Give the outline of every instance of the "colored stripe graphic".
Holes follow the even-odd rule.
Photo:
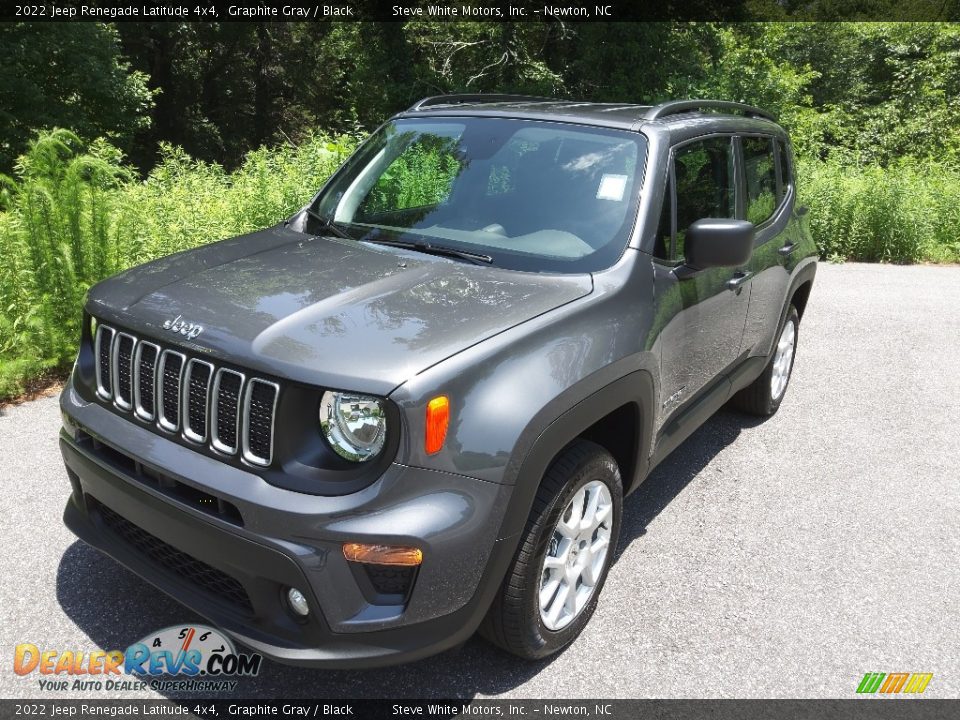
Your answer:
[[[932,673],[868,673],[863,676],[856,692],[860,694],[873,694],[878,692],[886,695],[902,693],[919,694],[924,692],[932,677]]]
[[[875,693],[879,687],[885,676],[885,673],[866,673],[857,689],[856,693],[866,693],[868,694]]]
[[[933,675],[932,673],[914,673],[907,684],[903,691],[905,693],[923,693],[930,681]]]
[[[890,673],[880,689],[880,693],[887,694],[899,693],[910,674],[908,673]]]

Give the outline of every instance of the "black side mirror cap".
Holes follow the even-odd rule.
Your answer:
[[[684,250],[687,266],[694,270],[700,270],[717,267],[736,267],[744,265],[748,262],[752,253],[756,227],[751,222],[744,220],[716,218],[705,218],[694,222],[687,229],[684,240]]]

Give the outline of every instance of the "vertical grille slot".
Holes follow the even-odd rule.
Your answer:
[[[135,413],[144,420],[151,421],[155,419],[156,412],[155,403],[156,369],[159,352],[158,346],[148,342],[141,341],[137,346],[134,363],[134,401]]]
[[[160,426],[168,431],[175,432],[180,428],[180,389],[185,360],[185,356],[174,351],[166,350],[162,353],[159,367],[157,388],[158,398],[158,421]]]
[[[275,383],[255,378],[248,382],[244,396],[243,429],[242,436],[243,458],[254,465],[269,466],[272,460],[273,430],[275,409],[279,388]]]
[[[98,325],[95,339],[96,371],[97,392],[102,398],[107,400],[111,399],[113,389],[111,363],[113,341],[116,333],[112,328],[102,325]]]
[[[208,404],[210,384],[213,372],[213,367],[209,362],[193,359],[188,362],[183,388],[184,428],[184,436],[196,442],[205,442],[207,437],[207,422]]]
[[[229,454],[235,454],[238,449],[238,437],[239,417],[241,402],[241,393],[244,377],[241,373],[221,368],[216,375],[213,390],[213,399],[211,407],[211,429],[212,445],[216,450]]]
[[[114,402],[121,410],[130,410],[133,405],[133,363],[136,340],[133,336],[125,333],[118,333],[113,344],[112,359],[112,378],[114,393]]]

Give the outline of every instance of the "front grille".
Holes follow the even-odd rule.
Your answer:
[[[100,323],[97,328],[95,343],[97,390],[99,396],[124,412],[133,410],[137,417],[171,433],[179,432],[191,442],[206,444],[221,454],[236,455],[239,451],[247,462],[264,467],[272,464],[275,412],[280,385],[260,378],[248,378],[242,373],[226,368],[217,368],[207,361],[188,357],[172,349],[162,349],[157,345]]]
[[[249,613],[253,610],[248,594],[239,581],[223,572],[175,548],[149,533],[101,503],[88,496],[88,500],[92,501],[105,525],[110,530],[145,558],[221,600],[234,605]]]

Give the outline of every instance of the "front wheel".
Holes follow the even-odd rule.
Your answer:
[[[753,383],[742,390],[733,397],[732,404],[739,409],[752,414],[762,416],[769,416],[775,413],[783,400],[792,372],[798,336],[799,314],[792,304],[788,310],[772,354],[763,372]]]
[[[539,488],[517,554],[481,628],[484,637],[510,652],[526,659],[538,659],[559,651],[579,635],[593,613],[617,545],[622,512],[622,485],[617,463],[606,450],[592,442],[577,440],[563,451],[546,473]]]

